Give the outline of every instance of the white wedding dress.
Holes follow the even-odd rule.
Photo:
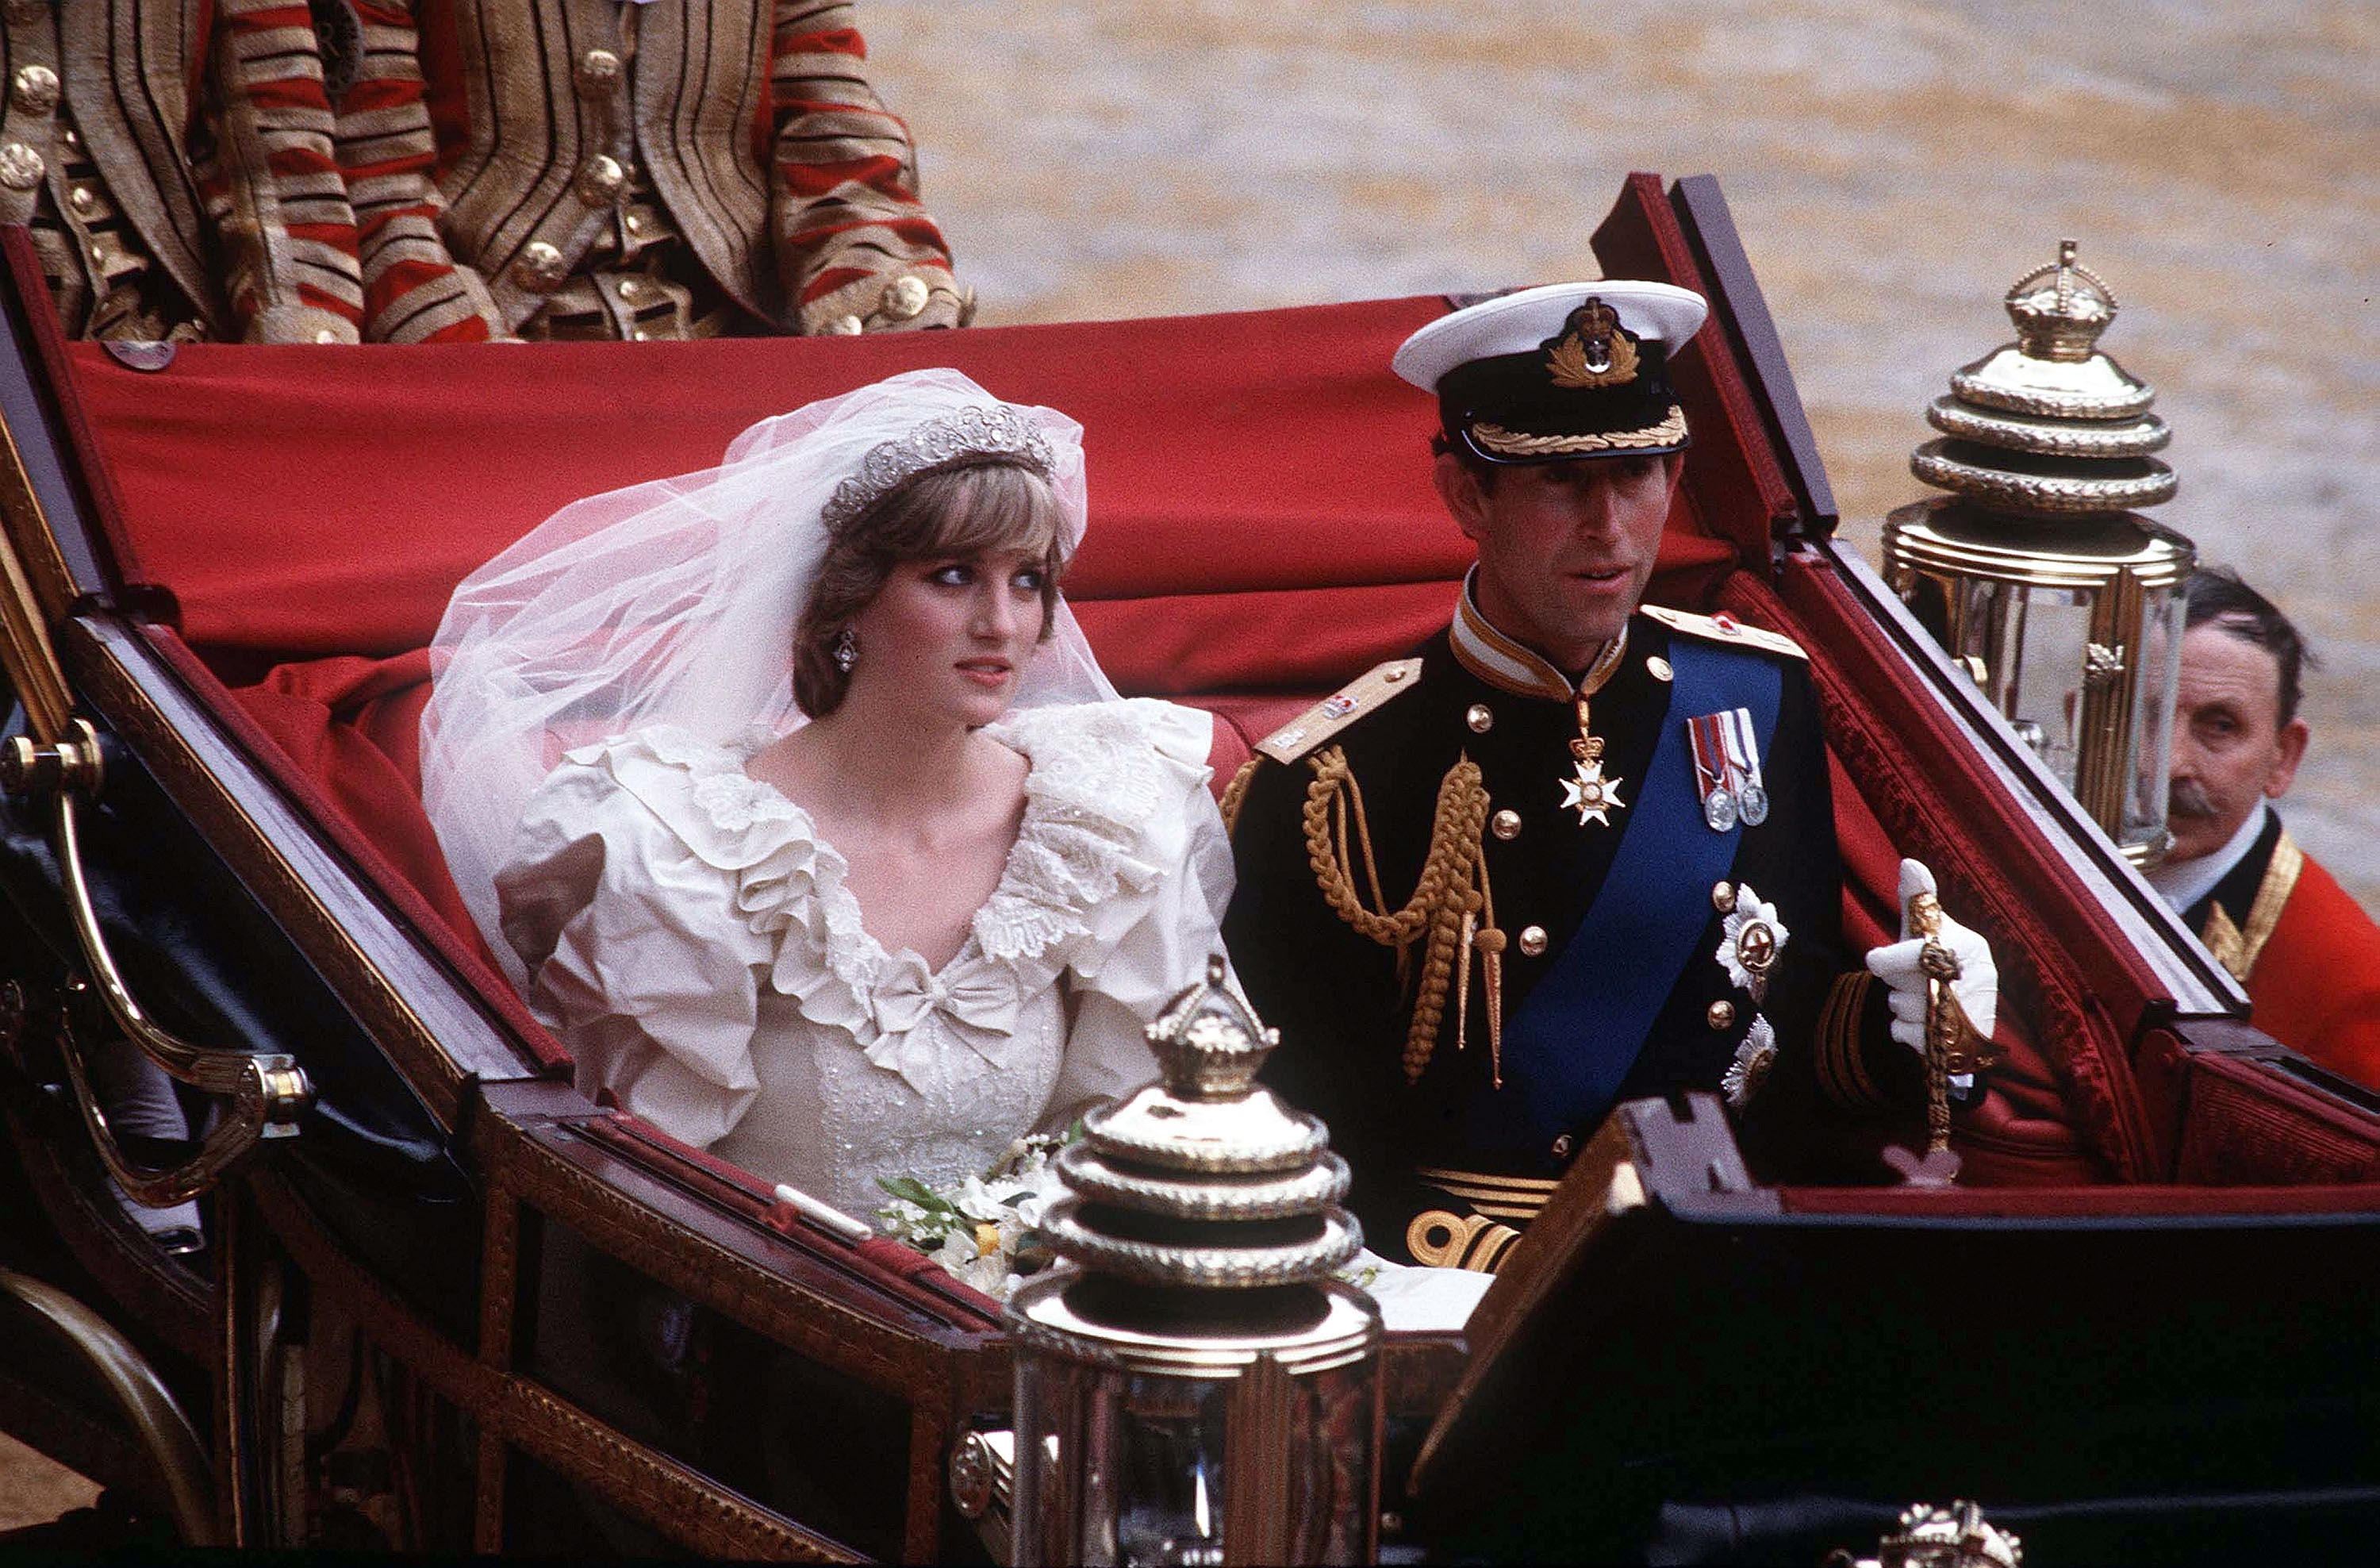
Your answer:
[[[529,1004],[575,1054],[579,1088],[769,1180],[785,1182],[864,1219],[886,1203],[878,1178],[908,1174],[940,1186],[980,1172],[1018,1135],[1059,1124],[1091,1099],[1123,1094],[1157,1075],[1142,1029],[1220,946],[1216,916],[1228,892],[1229,853],[1205,791],[1210,720],[1197,711],[1145,699],[1019,710],[987,731],[1029,760],[1023,822],[1001,877],[957,955],[934,973],[914,951],[889,952],[866,930],[841,857],[793,800],[743,771],[769,733],[722,748],[662,726],[572,750],[532,798],[497,881],[505,939],[529,970]]]

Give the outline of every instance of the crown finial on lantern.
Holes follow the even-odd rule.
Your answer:
[[[2010,287],[2003,303],[2015,325],[2022,351],[2034,358],[2069,363],[2088,361],[2099,338],[2119,310],[2115,295],[2103,279],[2077,261],[2078,241],[2063,237],[2056,263],[2031,271]]]
[[[1226,961],[1220,953],[1210,955],[1202,979],[1174,996],[1147,1032],[1169,1093],[1186,1101],[1217,1101],[1245,1098],[1263,1063],[1279,1042],[1279,1031],[1265,1027],[1228,985]]]

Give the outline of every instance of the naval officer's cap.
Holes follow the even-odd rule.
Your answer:
[[[1489,463],[1522,464],[1676,452],[1688,444],[1686,421],[1668,375],[1669,358],[1687,342],[1706,319],[1706,302],[1692,290],[1656,282],[1606,281],[1544,286],[1503,295],[1457,310],[1420,329],[1401,346],[1391,364],[1401,378],[1438,395],[1446,439]]]

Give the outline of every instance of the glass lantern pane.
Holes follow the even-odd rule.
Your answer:
[[[2119,842],[2126,845],[2161,844],[2168,816],[2174,713],[2187,603],[2180,587],[2148,590],[2143,596],[2143,623],[2138,657],[2133,661],[2135,678],[2130,753],[2134,764]]]
[[[1222,1562],[1224,1437],[1230,1383],[1136,1376],[1126,1380],[1117,1424],[1116,1466],[1122,1501],[1118,1523],[1118,1545],[1122,1562],[1135,1568],[1189,1568]]]
[[[2082,716],[2083,675],[2091,629],[2091,598],[2085,591],[1979,581],[1971,586],[1975,605],[1967,621],[1971,650],[1987,666],[1988,694],[2017,732],[2062,785],[2072,790],[2076,782]]]
[[[1229,1495],[1229,1436],[1234,1380],[1135,1376],[1027,1351],[1018,1360],[1014,1560],[1145,1566],[1217,1564],[1223,1561]],[[1369,1360],[1294,1380],[1285,1450],[1275,1462],[1287,1466],[1289,1562],[1351,1564],[1369,1560],[1377,1497],[1372,1453],[1378,1397],[1375,1363]]]

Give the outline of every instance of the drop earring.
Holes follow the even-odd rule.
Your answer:
[[[858,642],[853,628],[846,626],[832,645],[832,657],[838,670],[847,676],[853,671],[859,658]]]

